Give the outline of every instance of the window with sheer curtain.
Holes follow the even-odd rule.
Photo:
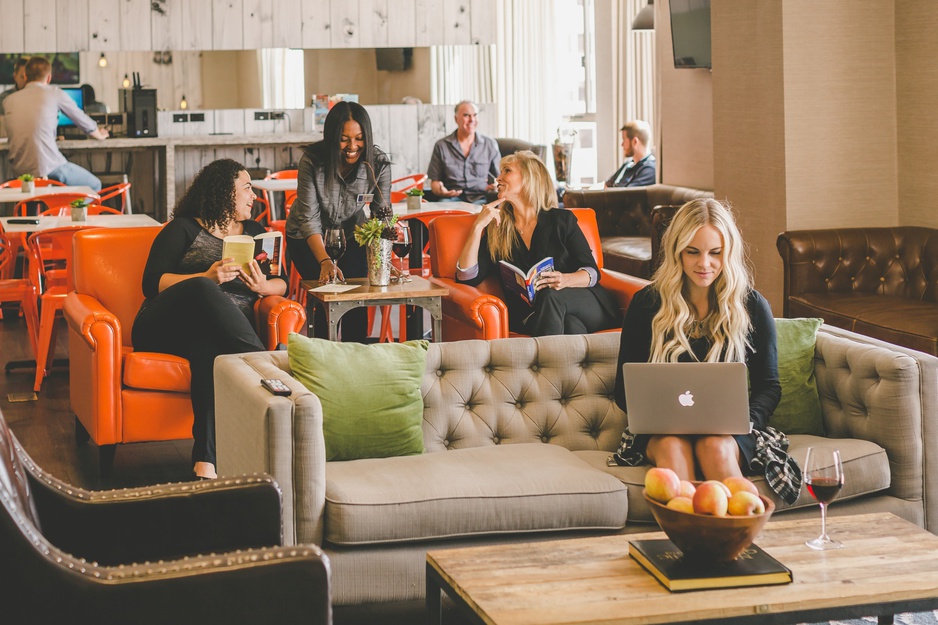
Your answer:
[[[293,49],[261,49],[258,56],[259,72],[261,80],[263,108],[278,108],[282,109],[305,108],[305,102],[304,57],[303,50]]]

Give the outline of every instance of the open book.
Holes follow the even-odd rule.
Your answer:
[[[515,292],[529,305],[533,305],[536,293],[536,284],[540,274],[546,271],[554,271],[553,257],[546,257],[534,265],[525,273],[517,267],[503,260],[499,261],[505,288]]]
[[[262,233],[253,237],[246,235],[233,235],[223,238],[223,245],[222,258],[233,258],[235,263],[240,264],[245,272],[249,272],[249,264],[252,259],[257,261],[261,269],[266,275],[275,277],[282,275],[282,256],[283,238],[280,232],[275,231]]]

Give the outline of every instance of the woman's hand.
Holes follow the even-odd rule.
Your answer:
[[[242,273],[240,265],[234,263],[234,258],[225,258],[214,263],[202,274],[207,278],[220,285],[231,281],[238,277]]]
[[[283,291],[282,281],[268,281],[267,276],[264,274],[256,260],[252,260],[248,267],[250,271],[246,273],[239,265],[238,270],[238,275],[251,291],[256,293],[261,296],[276,295],[281,295]]]
[[[547,289],[560,290],[566,288],[585,287],[589,285],[590,277],[585,271],[579,271],[572,273],[563,273],[555,271],[548,271],[540,273],[535,287],[538,290]]]
[[[326,284],[336,280],[343,282],[345,281],[344,276],[341,270],[331,259],[326,259],[320,265],[320,273],[319,284]]]
[[[505,198],[498,198],[491,203],[483,204],[481,209],[474,224],[479,232],[483,231],[493,220],[500,225],[501,211],[499,207],[505,200]]]

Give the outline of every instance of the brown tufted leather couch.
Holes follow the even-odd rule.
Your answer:
[[[921,227],[891,227],[791,231],[780,234],[776,245],[784,263],[784,313],[786,317],[814,316],[823,318],[828,324],[938,356],[938,230]]]
[[[606,268],[612,270],[642,278],[649,278],[652,272],[652,249],[651,236],[653,224],[653,208],[659,205],[682,205],[688,201],[702,197],[713,197],[713,192],[683,187],[661,184],[644,187],[611,188],[594,190],[567,190],[563,197],[564,206],[568,208],[581,207],[593,208],[597,216]]]

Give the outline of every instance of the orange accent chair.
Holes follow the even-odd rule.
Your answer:
[[[427,178],[427,174],[414,174],[391,181],[391,202],[396,203],[405,201],[406,197],[406,192],[414,188],[423,186]]]
[[[507,307],[504,302],[501,287],[497,277],[491,274],[477,288],[456,282],[456,262],[476,216],[472,215],[439,216],[430,223],[431,282],[449,289],[449,295],[442,300],[443,322],[443,336],[446,341],[469,339],[495,339],[518,335],[509,331]],[[588,208],[572,209],[589,244],[601,273],[600,283],[618,298],[623,315],[634,294],[650,282],[643,279],[603,269],[603,259],[598,228],[594,211]]]
[[[152,243],[160,227],[114,229],[98,228],[79,232],[74,238],[74,270],[75,290],[66,297],[65,316],[69,328],[70,380],[70,405],[76,416],[76,438],[80,441],[92,438],[100,448],[100,470],[103,476],[109,474],[113,462],[117,444],[190,438],[193,418],[189,394],[190,376],[188,360],[167,354],[134,351],[130,341],[132,324],[144,298],[141,288],[143,272]],[[269,296],[259,300],[255,308],[258,333],[263,343],[272,350],[278,343],[287,343],[289,332],[299,332],[306,324],[306,312],[300,305],[283,297]]]

